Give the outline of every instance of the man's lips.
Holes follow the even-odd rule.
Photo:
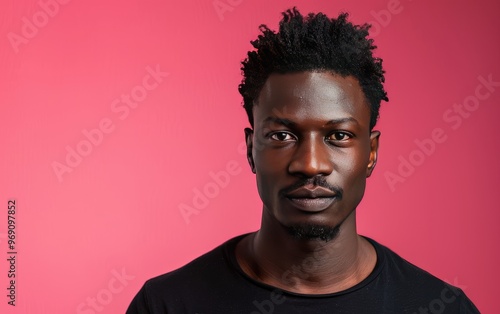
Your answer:
[[[337,194],[329,189],[319,186],[313,187],[300,187],[285,195],[287,200],[291,202],[293,206],[298,208],[304,211],[311,212],[318,212],[323,210],[329,207],[337,198]]]
[[[307,186],[303,186],[301,187],[296,189],[285,195],[288,198],[331,198],[336,196],[337,194],[329,189],[325,188],[321,186],[315,186],[311,187]]]
[[[310,212],[319,212],[324,210],[329,207],[329,206],[338,199],[336,197],[326,198],[322,197],[320,198],[287,198],[288,201],[295,207],[303,211]]]

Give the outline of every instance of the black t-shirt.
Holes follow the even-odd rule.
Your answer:
[[[307,295],[283,291],[271,286],[256,281],[245,274],[236,261],[235,252],[236,244],[246,235],[241,235],[230,240],[179,269],[148,280],[135,297],[127,310],[127,314],[158,314],[162,313],[175,314],[185,313],[202,314],[240,314],[349,313],[466,313],[480,313],[477,309],[461,290],[444,282],[425,271],[404,260],[391,250],[371,239],[366,238],[375,248],[377,256],[376,266],[371,274],[361,282],[346,290],[331,294]],[[299,265],[293,272],[300,272],[300,266],[304,267],[307,265]]]

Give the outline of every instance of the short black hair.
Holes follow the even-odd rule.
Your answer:
[[[259,26],[261,33],[256,40],[250,42],[256,50],[249,51],[246,59],[241,62],[243,78],[238,90],[243,97],[243,106],[246,111],[251,126],[254,127],[252,108],[264,84],[271,73],[290,73],[308,71],[329,71],[344,77],[352,75],[359,81],[371,110],[370,131],[374,127],[378,119],[381,100],[389,101],[383,86],[385,80],[382,59],[374,57],[372,51],[377,48],[373,44],[373,39],[368,38],[370,24],[355,25],[347,21],[349,13],[341,12],[337,18],[330,19],[323,13],[309,13],[305,18],[295,7],[282,13],[283,17],[279,24],[279,29],[277,33],[271,30],[264,24]]]

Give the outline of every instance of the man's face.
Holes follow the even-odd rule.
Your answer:
[[[376,162],[379,132],[370,132],[370,110],[358,81],[350,76],[344,78],[329,72],[302,72],[289,74],[272,74],[265,83],[253,108],[254,122],[254,130],[246,129],[247,144],[249,161],[256,175],[258,190],[264,206],[264,211],[297,236],[305,238],[322,238],[327,240],[335,235],[324,235],[325,230],[337,230],[340,225],[358,205],[364,194],[366,179],[371,173]]]

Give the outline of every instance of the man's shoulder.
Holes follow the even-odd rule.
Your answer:
[[[213,282],[213,280],[219,280],[233,269],[231,261],[231,257],[228,253],[244,235],[240,235],[232,238],[198,257],[181,267],[171,271],[152,278],[146,281],[145,285],[153,291],[157,291],[169,288],[176,289],[183,287],[188,287],[193,288],[193,285],[197,285],[209,282]]]
[[[391,295],[405,295],[405,299],[409,296],[412,302],[418,301],[423,309],[438,305],[443,308],[447,307],[447,312],[451,309],[456,309],[462,313],[479,313],[477,309],[466,295],[460,288],[448,283],[429,272],[410,262],[385,245],[383,245],[372,239],[365,237],[375,248],[379,257],[380,269],[379,284],[383,285],[386,291],[391,291]]]
[[[229,287],[234,287],[238,281],[239,276],[237,268],[230,252],[233,251],[237,243],[245,235],[241,235],[228,240],[206,253],[177,269],[152,278],[146,281],[129,306],[127,313],[183,313],[187,312],[186,307],[207,306],[212,304],[213,297],[227,292]],[[195,304],[192,300],[196,300]]]
[[[446,283],[434,275],[404,258],[387,246],[380,243],[370,238],[365,237],[375,248],[378,259],[384,271],[388,272],[392,275],[414,283],[420,281],[430,283],[441,284]]]

